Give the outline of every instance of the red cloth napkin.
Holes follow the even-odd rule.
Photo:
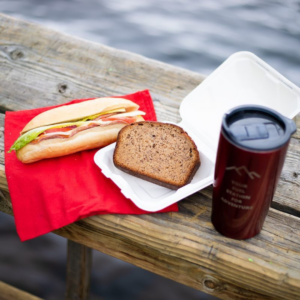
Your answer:
[[[21,240],[24,241],[52,231],[86,217],[98,214],[141,214],[148,213],[135,206],[132,201],[124,197],[120,190],[110,179],[106,178],[95,164],[93,158],[98,149],[81,152],[58,158],[49,159],[30,164],[24,164],[17,160],[15,153],[7,153],[23,128],[33,117],[45,111],[58,106],[13,112],[6,112],[5,123],[5,170],[12,202],[17,231]],[[146,112],[145,120],[156,120],[156,116],[149,91],[146,90],[122,97],[137,103],[142,111]],[[160,212],[178,211],[177,203]],[[90,99],[76,100],[64,105],[85,101]]]

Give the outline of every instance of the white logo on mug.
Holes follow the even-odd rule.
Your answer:
[[[251,179],[254,179],[256,176],[256,178],[260,178],[260,175],[255,172],[250,172],[245,166],[237,167],[233,166],[231,167],[227,167],[226,170],[235,170],[238,174],[240,177],[242,174],[242,172],[240,171],[244,170]]]

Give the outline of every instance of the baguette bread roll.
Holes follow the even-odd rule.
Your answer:
[[[68,122],[81,119],[86,117],[100,113],[104,111],[108,111],[120,108],[125,108],[127,113],[128,112],[136,110],[140,107],[131,101],[121,98],[98,98],[96,99],[59,107],[46,111],[38,115],[29,122],[23,129],[21,133],[22,134],[32,129],[40,127],[47,125],[58,124],[64,122]]]
[[[145,121],[132,124],[123,128],[119,133],[113,157],[114,165],[119,169],[129,174],[156,184],[175,190],[191,182],[192,179],[201,164],[198,150],[194,142],[182,128],[172,124]]]

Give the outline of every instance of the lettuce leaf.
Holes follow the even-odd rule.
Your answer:
[[[97,114],[87,117],[79,121],[83,121],[92,120],[102,115],[114,113],[121,112],[126,112],[126,109],[124,108],[120,108],[122,109],[118,109],[107,111]]]
[[[54,125],[45,126],[33,129],[25,133],[19,137],[11,147],[9,151],[8,150],[9,153],[14,150],[16,151],[19,150],[25,146],[39,136],[40,134],[49,129],[56,128],[61,128],[76,125],[77,127],[85,123],[83,122],[85,121],[80,121],[76,122],[73,122],[60,124]]]

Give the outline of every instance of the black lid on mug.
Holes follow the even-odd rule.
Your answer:
[[[253,105],[249,106],[240,106],[231,110],[224,115],[222,122],[222,130],[224,135],[233,143],[243,148],[260,151],[266,151],[280,148],[288,142],[291,136],[296,130],[296,125],[292,120],[285,117],[276,111],[262,106]]]

